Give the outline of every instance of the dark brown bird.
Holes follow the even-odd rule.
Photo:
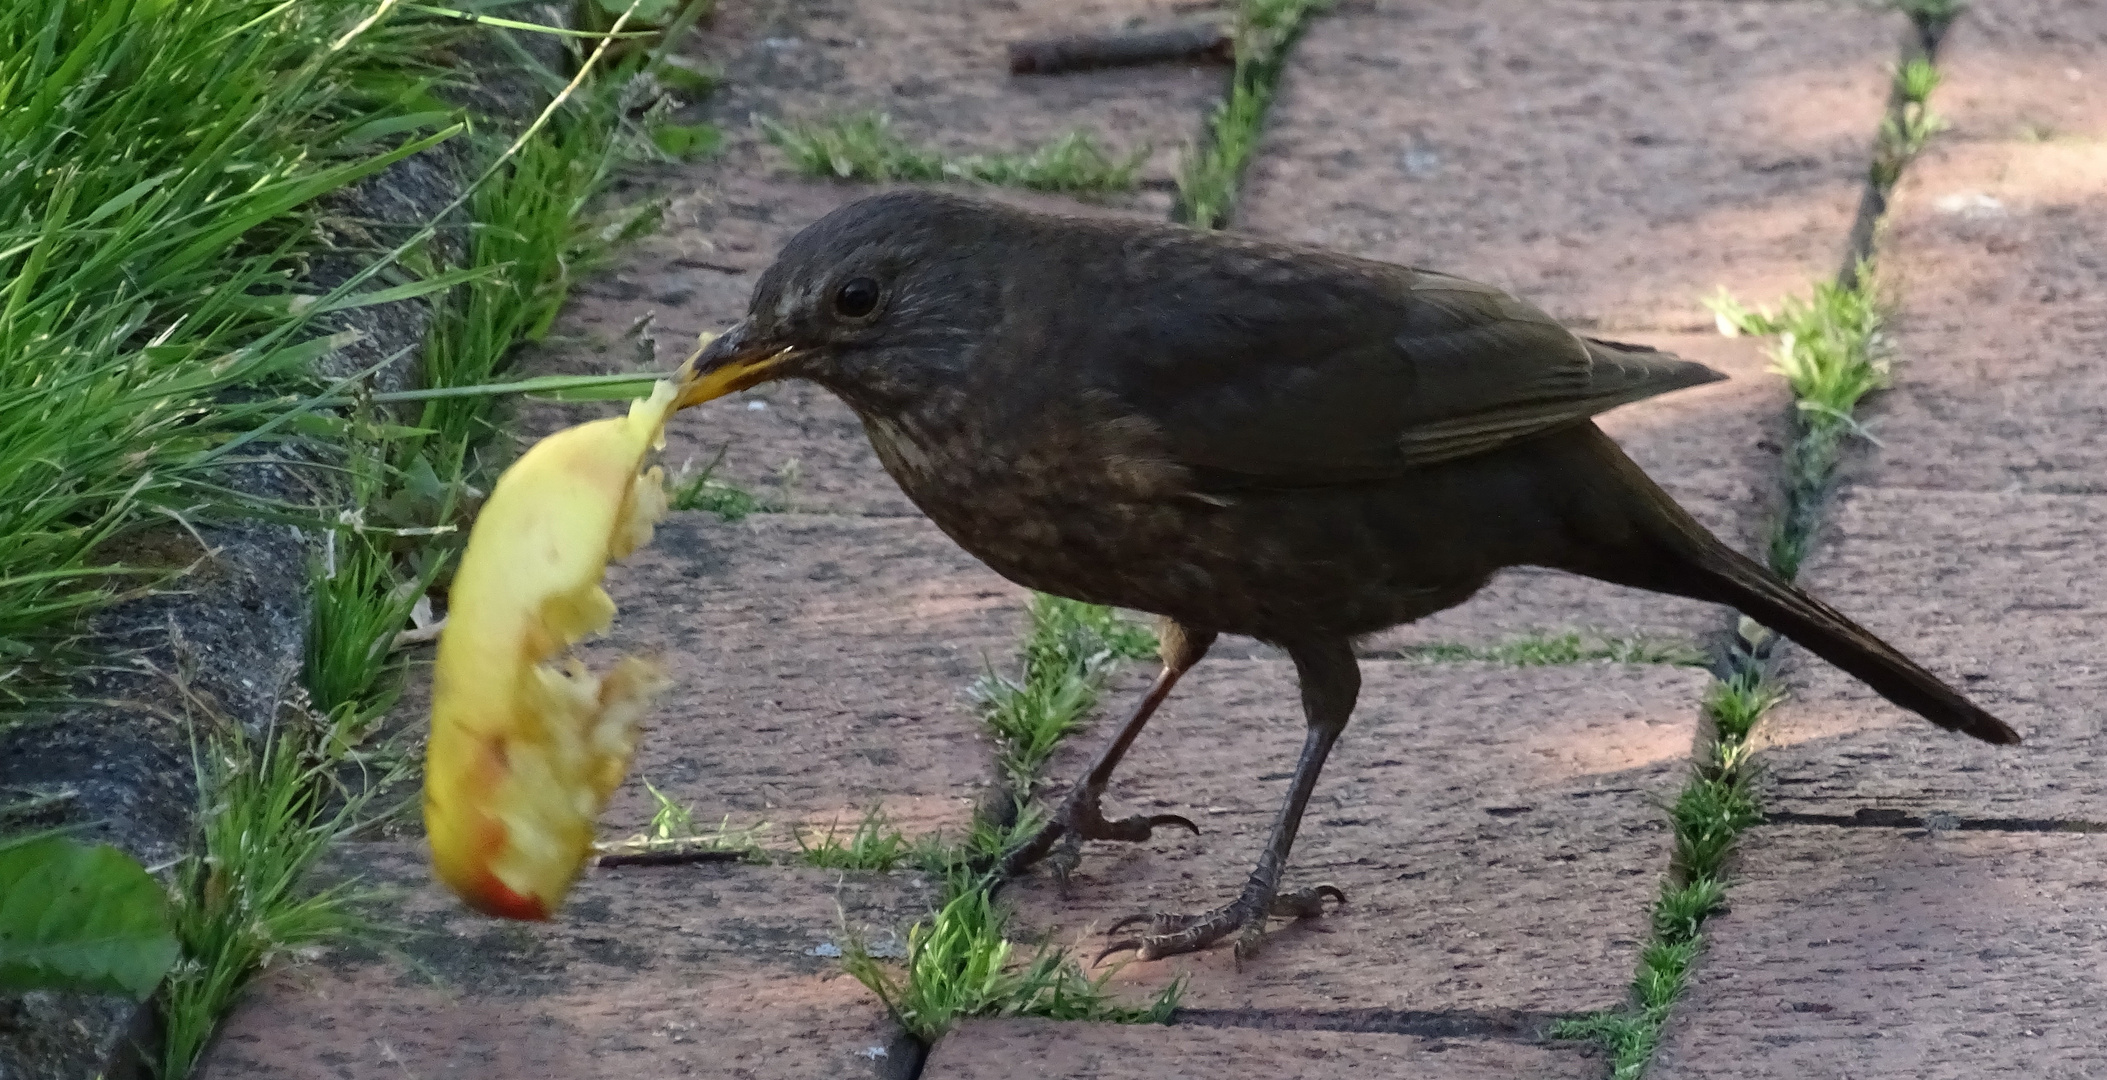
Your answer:
[[[1268,915],[1313,915],[1330,886],[1281,894],[1278,886],[1308,797],[1354,706],[1360,680],[1352,640],[1463,603],[1503,567],[1539,566],[1738,608],[1938,725],[1998,744],[2019,741],[2009,728],[1861,627],[1713,537],[1627,458],[1590,418],[1620,405],[1724,377],[1659,350],[1580,338],[1535,308],[1492,287],[1424,270],[1166,225],[1045,215],[944,194],[902,190],[837,209],[792,239],[758,282],[748,316],[689,362],[684,403],[695,403],[776,378],[808,378],[835,393],[858,414],[886,470],[944,533],[1012,582],[1056,595],[1154,613],[1164,620],[1162,673],[1130,719],[1043,831],[1007,860],[1013,870],[1046,855],[1059,838],[1141,840],[1176,816],[1104,820],[1098,805],[1110,775],[1155,708],[1221,633],[1240,633],[1284,648],[1297,669],[1308,736],[1269,842],[1240,897],[1199,916],[1160,916],[1137,944],[1144,959],[1195,950],[1238,932],[1240,952],[1257,943]]]

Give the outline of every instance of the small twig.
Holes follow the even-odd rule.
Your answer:
[[[1099,68],[1182,61],[1204,61],[1227,63],[1234,59],[1234,40],[1232,34],[1220,24],[1208,23],[1170,28],[1082,35],[1014,42],[1007,47],[1011,74],[1053,74]]]
[[[595,860],[595,865],[602,868],[632,866],[647,867],[736,862],[746,857],[742,851],[708,848],[695,849],[627,852],[615,852],[599,855]]]
[[[61,788],[53,791],[34,793],[27,799],[0,805],[0,823],[10,823],[30,820],[60,808],[69,807],[78,800],[78,792],[71,788]]]
[[[447,619],[443,617],[432,624],[401,631],[394,636],[390,646],[390,652],[417,645],[429,643],[437,640],[446,625]]]

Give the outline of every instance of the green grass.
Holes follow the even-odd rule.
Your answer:
[[[302,668],[311,698],[328,714],[284,717],[259,745],[230,732],[206,738],[198,754],[199,849],[176,870],[173,917],[183,956],[162,988],[161,1075],[184,1076],[254,971],[283,951],[371,931],[350,912],[347,891],[306,892],[300,883],[329,845],[362,822],[368,802],[401,776],[352,776],[352,746],[393,693],[388,643],[445,559],[429,550],[464,493],[463,468],[496,430],[481,411],[490,400],[429,399],[413,428],[362,409],[350,419],[324,413],[356,379],[309,396],[312,361],[348,342],[308,329],[314,317],[360,305],[432,298],[436,308],[421,371],[427,387],[486,380],[511,344],[547,329],[573,273],[635,222],[587,223],[581,208],[605,177],[615,133],[629,130],[613,92],[547,111],[454,202],[386,253],[338,249],[365,259],[350,279],[321,297],[300,288],[308,257],[320,249],[314,202],[460,130],[455,111],[430,93],[442,68],[417,65],[460,29],[452,19],[392,19],[414,5],[323,0],[299,5],[223,0],[52,0],[0,8],[0,457],[0,694],[19,694],[25,668],[67,642],[80,614],[150,575],[109,563],[108,544],[141,524],[251,511],[257,504],[214,485],[214,471],[294,435],[326,441],[376,429],[388,454],[348,454],[346,502],[316,573],[315,625]],[[447,269],[431,239],[468,200],[467,267]]]
[[[511,451],[502,435],[500,399],[486,395],[426,399],[406,418],[357,416],[343,428],[352,441],[344,506],[330,541],[342,560],[322,559],[312,580],[317,601],[311,612],[306,686],[321,708],[384,713],[399,691],[401,669],[389,649],[417,599],[440,584],[464,540],[479,486],[485,489]],[[449,270],[423,257],[426,279],[467,279],[435,296],[416,380],[426,390],[487,385],[505,373],[516,345],[543,337],[577,276],[597,263],[640,219],[634,214],[599,221],[587,213],[587,203],[606,186],[616,155],[618,122],[612,93],[601,91],[576,110],[558,112],[549,127],[500,160],[502,146],[487,143],[481,152],[495,169],[468,194],[470,228],[464,266]],[[363,437],[374,428],[387,430],[387,438]]]
[[[206,1044],[218,1020],[267,960],[314,943],[378,936],[379,930],[353,912],[357,895],[344,886],[310,893],[302,883],[330,845],[358,826],[376,784],[348,793],[335,786],[337,759],[329,750],[327,725],[316,717],[299,724],[283,721],[259,743],[231,733],[206,739],[197,756],[200,844],[176,872],[174,921],[183,956],[165,981],[160,999],[165,1038],[158,1066],[162,1078],[185,1077]]]
[[[998,747],[998,757],[1015,791],[1025,794],[1061,739],[1083,726],[1116,662],[1155,655],[1156,641],[1152,633],[1119,617],[1108,609],[1036,593],[1030,603],[1031,626],[1022,650],[1020,678],[1013,678],[989,671],[969,691]]]
[[[1898,100],[1909,104],[1924,105],[1941,81],[1942,75],[1934,64],[1922,58],[1913,58],[1895,68],[1893,75],[1893,87]]]
[[[1641,635],[1600,635],[1569,631],[1563,633],[1515,637],[1487,647],[1456,643],[1432,643],[1400,649],[1401,658],[1429,662],[1488,662],[1519,666],[1548,666],[1600,661],[1620,663],[1702,666],[1707,658],[1693,642]]]
[[[331,718],[347,747],[356,745],[365,732],[392,707],[401,692],[401,660],[391,647],[397,633],[409,625],[411,611],[422,593],[422,580],[399,578],[394,557],[387,550],[353,529],[330,533],[325,554],[316,559],[310,630],[305,643],[302,680],[316,709]]]
[[[710,512],[727,522],[735,522],[769,508],[769,504],[752,492],[729,482],[717,480],[705,473],[689,479],[673,490],[668,503],[673,510]]]
[[[348,500],[316,571],[316,601],[303,673],[311,698],[329,713],[315,721],[319,731],[293,741],[285,726],[253,753],[231,738],[211,743],[201,773],[203,849],[178,880],[178,926],[186,957],[165,987],[163,1075],[183,1076],[254,970],[283,950],[367,931],[348,910],[343,890],[302,897],[298,883],[328,845],[358,825],[367,801],[409,768],[339,788],[358,741],[400,686],[389,648],[411,609],[445,566],[445,550],[433,542],[457,537],[451,514],[465,502],[463,477],[495,430],[480,413],[489,398],[428,399],[415,426],[400,425],[362,405],[349,420],[309,414],[315,432],[359,435],[346,457]],[[484,381],[495,372],[510,345],[545,330],[587,245],[579,240],[583,204],[605,175],[616,112],[609,104],[564,115],[568,88],[439,215],[467,204],[470,221],[467,268],[441,267],[429,242],[439,222],[431,222],[361,271],[363,278],[407,268],[415,285],[376,290],[368,298],[434,297],[434,315],[425,344],[421,378],[429,389]],[[621,233],[616,228],[594,238],[602,245]],[[583,81],[604,50],[580,69]]]
[[[780,507],[737,485],[717,478],[717,472],[729,447],[722,448],[706,466],[690,475],[675,478],[669,491],[669,505],[673,510],[710,512],[729,522],[736,522],[755,513],[779,509]]]
[[[784,123],[762,118],[758,122],[763,135],[786,154],[795,169],[807,176],[876,182],[909,181],[967,181],[1053,192],[1081,193],[1131,190],[1146,148],[1124,157],[1105,150],[1087,133],[1075,130],[1031,151],[953,156],[910,142],[894,130],[888,115],[868,112],[816,121]]]
[[[838,834],[838,822],[829,825],[825,831],[808,841],[803,831],[792,832],[799,858],[806,865],[820,868],[882,872],[891,870],[914,856],[914,846],[895,828],[888,823],[879,808],[872,808],[846,837]]]
[[[137,528],[254,512],[259,502],[217,486],[216,471],[242,454],[267,454],[287,431],[315,360],[349,342],[311,327],[316,316],[370,303],[414,299],[447,286],[406,273],[361,292],[369,273],[318,297],[297,286],[308,258],[319,250],[316,201],[460,131],[417,59],[447,36],[427,21],[393,18],[390,5],[334,0],[289,5],[247,0],[51,0],[0,6],[0,379],[0,693],[22,698],[53,682],[83,613],[173,575],[121,566],[111,544]],[[176,869],[172,920],[183,953],[160,992],[166,1039],[156,1055],[163,1076],[182,1076],[255,968],[275,953],[357,929],[339,893],[303,894],[299,879],[365,803],[335,794],[331,724],[305,715],[283,722],[257,747],[230,733],[206,738],[198,756],[200,849]]]
[[[1740,837],[1762,819],[1751,737],[1762,718],[1783,696],[1769,678],[1770,663],[1753,646],[1770,633],[1744,617],[1738,631],[1740,647],[1729,652],[1732,675],[1713,684],[1703,704],[1708,730],[1689,779],[1667,810],[1674,838],[1672,866],[1652,911],[1650,939],[1643,945],[1627,1008],[1565,1020],[1555,1029],[1558,1036],[1597,1041],[1610,1053],[1614,1080],[1634,1080],[1643,1074],[1703,945],[1703,925],[1725,902],[1727,871]],[[1884,331],[1886,306],[1870,261],[1859,261],[1833,283],[1818,283],[1807,300],[1788,299],[1777,313],[1747,309],[1723,292],[1709,302],[1723,334],[1773,336],[1772,370],[1785,378],[1795,398],[1793,435],[1783,463],[1784,505],[1772,528],[1767,554],[1772,569],[1789,579],[1796,577],[1815,536],[1825,498],[1848,438],[1866,435],[1855,414],[1864,397],[1891,384],[1891,347]],[[1883,195],[1941,124],[1925,105],[1939,74],[1924,60],[1911,60],[1896,70],[1891,107],[1880,132],[1868,180]],[[1949,20],[1959,6],[1924,0],[1897,4],[1920,20]]]
[[[949,894],[986,884],[981,878],[1007,852],[1033,835],[1046,818],[1046,808],[1026,798],[1017,798],[1001,820],[993,820],[977,812],[969,825],[965,836],[955,841],[940,832],[920,837],[913,842],[910,860],[924,871],[949,883]]]
[[[289,282],[313,244],[312,203],[457,130],[406,59],[431,31],[389,20],[358,26],[376,8],[348,0],[283,5],[263,0],[25,0],[0,7],[0,349],[0,694],[20,694],[88,610],[144,579],[108,562],[109,541],[142,524],[192,517],[224,500],[203,478],[230,441],[282,406],[270,399],[235,401],[228,390],[302,378],[313,360],[344,341],[317,337],[305,324],[323,309],[363,303],[371,295],[301,302]],[[414,296],[423,284],[405,279],[395,289]]]
[[[1879,129],[1874,156],[1869,168],[1869,181],[1884,193],[1891,190],[1898,181],[1904,168],[1923,150],[1933,136],[1948,126],[1945,120],[1930,109],[1928,98],[1941,79],[1935,65],[1923,59],[1912,59],[1895,71],[1893,78],[1894,100]]]
[[[606,846],[607,851],[623,853],[667,849],[717,851],[737,853],[745,862],[770,862],[759,838],[768,827],[764,821],[740,829],[732,829],[728,815],[710,832],[703,832],[695,823],[692,808],[669,797],[645,779],[644,786],[654,801],[654,813],[645,830],[623,842]]]
[[[910,859],[945,881],[946,900],[932,917],[909,931],[906,964],[896,971],[855,943],[844,953],[843,968],[873,991],[915,1038],[931,1044],[960,1017],[1029,1016],[1122,1023],[1167,1023],[1184,987],[1180,979],[1146,1005],[1115,1000],[1107,988],[1110,973],[1091,980],[1064,950],[1042,947],[1022,959],[1006,935],[1007,914],[992,898],[999,881],[986,869],[1038,828],[1045,815],[1029,798],[1041,768],[1061,738],[1082,726],[1114,664],[1155,654],[1155,635],[1106,608],[1035,593],[1030,604],[1030,627],[1020,650],[1020,678],[986,674],[971,690],[998,745],[998,756],[1017,805],[1005,824],[977,815],[964,841],[952,846],[935,837],[907,845],[870,815],[834,859],[872,869]],[[809,860],[816,849],[799,841]],[[855,856],[860,841],[869,853]]]
[[[1226,224],[1234,206],[1243,171],[1257,145],[1289,52],[1311,15],[1327,7],[1330,0],[1240,0],[1235,31],[1235,63],[1228,94],[1209,119],[1205,145],[1189,151],[1180,163],[1178,218],[1199,228],[1219,228]]]
[[[1553,1031],[1558,1037],[1596,1041],[1611,1056],[1613,1080],[1633,1080],[1642,1075],[1658,1043],[1661,1028],[1686,985],[1692,965],[1702,949],[1702,925],[1724,905],[1728,865],[1740,835],[1762,820],[1749,741],[1760,719],[1781,697],[1755,668],[1713,684],[1703,707],[1710,731],[1690,777],[1668,811],[1674,839],[1674,859],[1651,915],[1651,935],[1643,945],[1627,1008],[1563,1020]]]
[[[405,568],[400,554],[404,546],[427,538],[400,536],[384,522],[413,496],[401,490],[382,498],[399,480],[391,464],[390,425],[376,419],[363,403],[346,424],[353,436],[344,453],[341,471],[349,505],[324,536],[321,549],[313,559],[309,577],[312,596],[301,677],[313,708],[330,719],[341,749],[347,752],[392,708],[402,689],[405,664],[393,643],[447,561],[442,554]],[[417,495],[443,501],[448,498],[437,478],[420,472]]]
[[[1042,947],[1020,963],[1013,958],[1017,947],[1005,935],[1007,915],[996,903],[987,884],[959,889],[928,921],[917,923],[909,932],[904,970],[897,970],[870,955],[861,941],[852,941],[843,960],[844,969],[878,996],[903,1026],[925,1044],[935,1043],[958,1018],[1027,1016],[1115,1023],[1167,1023],[1183,991],[1182,980],[1174,982],[1146,1005],[1125,1004],[1113,998],[1107,987],[1111,972],[1092,980],[1064,950]]]
[[[1775,315],[1766,309],[1751,312],[1723,292],[1709,301],[1723,333],[1776,337],[1770,369],[1786,378],[1796,402],[1794,433],[1785,458],[1785,507],[1770,533],[1768,556],[1771,567],[1788,578],[1795,577],[1814,535],[1820,509],[1848,438],[1865,434],[1854,414],[1864,396],[1891,385],[1892,346],[1885,332],[1886,305],[1873,266],[1861,263],[1850,283],[1816,283],[1810,299],[1788,298]]]
[[[465,269],[475,275],[439,303],[423,352],[419,384],[429,388],[476,386],[494,381],[506,371],[516,345],[541,339],[553,323],[574,281],[603,261],[612,247],[651,221],[645,213],[618,214],[602,220],[589,213],[590,200],[604,190],[619,159],[617,92],[603,85],[574,107],[558,112],[546,130],[527,140],[471,197],[468,207],[473,225]],[[404,457],[422,454],[437,468],[454,446],[485,450],[499,434],[492,397],[464,397],[427,401],[415,425],[435,434],[404,443]],[[489,159],[503,148],[492,143],[484,151]]]
[[[648,140],[624,126],[624,93],[649,60],[640,57],[572,95],[560,89],[538,123],[507,144],[489,136],[475,149],[480,175],[462,199],[468,227],[459,267],[446,267],[436,249],[422,246],[404,255],[426,280],[454,282],[432,297],[432,313],[415,380],[424,392],[486,387],[507,373],[516,346],[544,337],[578,276],[600,264],[612,247],[652,223],[651,206],[599,215],[590,209],[618,163]],[[424,397],[409,415],[371,417],[363,407],[343,429],[353,440],[341,523],[331,541],[353,558],[347,570],[326,559],[316,577],[307,688],[324,708],[383,712],[399,692],[400,668],[389,647],[417,599],[440,585],[464,538],[477,499],[510,455],[501,397],[487,394]]]
[[[1785,505],[1768,538],[1768,562],[1787,579],[1796,576],[1815,534],[1823,502],[1849,438],[1869,435],[1855,417],[1863,398],[1892,384],[1893,347],[1885,329],[1889,302],[1869,257],[1848,268],[1836,282],[1818,282],[1807,299],[1788,298],[1775,315],[1766,308],[1751,311],[1722,290],[1707,302],[1723,334],[1773,337],[1771,370],[1787,379],[1795,400],[1794,430],[1785,457]],[[1928,110],[1928,98],[1940,81],[1936,67],[1923,59],[1913,59],[1895,69],[1891,107],[1884,119],[1870,168],[1870,182],[1884,193],[1944,123]]]

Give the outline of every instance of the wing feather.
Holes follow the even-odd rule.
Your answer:
[[[1063,340],[1092,358],[1088,380],[1156,433],[1162,459],[1188,471],[1197,493],[1370,482],[1498,448],[1644,398],[1725,377],[1710,369],[1650,348],[1583,339],[1537,308],[1495,287],[1444,274],[1254,240],[1171,230],[1135,233],[1085,226],[1048,241],[1049,247],[1116,236],[1127,302],[1112,310],[1068,311],[1032,341]]]

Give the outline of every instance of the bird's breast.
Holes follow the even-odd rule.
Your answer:
[[[1155,548],[1182,532],[1163,504],[1178,488],[1182,472],[1133,450],[1117,433],[1093,432],[1076,425],[1012,425],[997,429],[957,417],[909,415],[867,417],[864,425],[880,462],[912,501],[958,543],[1003,574],[1029,586],[1074,594],[1083,590],[1076,568],[1120,553],[1127,563],[1142,549]]]

